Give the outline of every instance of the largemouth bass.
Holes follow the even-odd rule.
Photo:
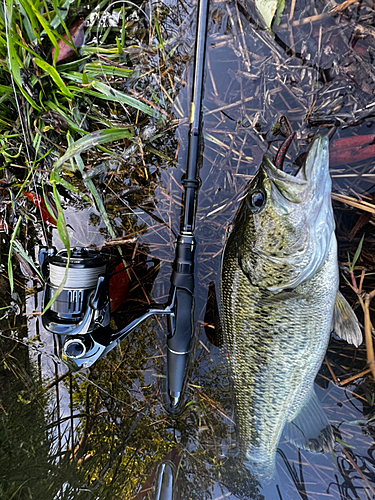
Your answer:
[[[234,220],[223,254],[219,286],[219,316],[235,391],[240,446],[246,465],[260,477],[270,479],[275,473],[275,453],[282,433],[297,446],[315,452],[325,452],[332,448],[334,440],[332,430],[315,393],[314,380],[323,360],[331,332],[334,327],[336,335],[358,346],[363,338],[355,315],[338,289],[339,279],[334,219],[331,201],[331,183],[328,158],[328,137],[320,135],[314,139],[302,168],[296,176],[289,175],[275,166],[266,154],[259,169],[247,188]]]

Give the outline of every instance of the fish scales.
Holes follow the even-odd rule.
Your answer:
[[[291,435],[301,433],[305,443],[300,444],[313,451],[326,451],[333,443],[332,431],[317,401],[313,387],[315,378],[325,354],[330,335],[333,312],[337,298],[339,279],[334,222],[330,196],[331,188],[328,166],[328,138],[319,135],[313,142],[300,173],[295,178],[279,170],[265,157],[260,168],[248,187],[232,224],[232,229],[224,248],[219,286],[219,315],[235,393],[240,449],[249,467],[263,477],[271,477],[274,473],[276,449],[286,423],[299,418],[304,407],[309,405],[309,411],[304,418],[312,430],[311,435],[300,428],[300,421],[291,430]],[[360,343],[361,333],[356,324],[353,343]],[[348,340],[352,335],[346,332],[342,337]],[[341,295],[344,309],[349,307]],[[348,312],[347,317],[354,321],[352,314]],[[318,425],[314,421],[317,412]]]
[[[291,420],[314,381],[317,372],[324,356],[329,338],[332,313],[332,305],[336,295],[338,280],[335,240],[333,240],[332,250],[318,273],[307,283],[302,283],[295,291],[301,295],[283,302],[263,305],[271,294],[257,287],[252,286],[238,264],[235,242],[228,241],[228,253],[223,269],[223,280],[236,283],[235,290],[223,289],[222,304],[228,304],[237,312],[221,310],[223,317],[230,320],[225,322],[225,342],[230,361],[237,399],[237,411],[239,423],[241,447],[246,451],[257,449],[265,458],[273,456],[286,419]],[[327,276],[331,282],[326,287]],[[295,390],[289,390],[292,384]]]

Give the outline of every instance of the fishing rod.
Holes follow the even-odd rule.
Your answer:
[[[199,174],[202,106],[208,15],[208,0],[198,0],[198,6],[190,122],[189,130],[187,170],[183,177],[184,196],[180,230],[176,240],[175,257],[173,261],[169,299],[167,304],[153,307],[127,325],[117,333],[111,333],[108,328],[110,320],[110,310],[108,288],[108,278],[104,277],[106,264],[99,252],[83,248],[76,248],[71,251],[67,278],[63,289],[51,306],[41,318],[45,328],[58,336],[63,361],[74,370],[91,366],[119,344],[138,326],[153,315],[162,315],[168,317],[167,354],[167,406],[170,412],[177,413],[182,397],[194,331],[195,254],[196,247],[195,230],[197,199],[200,182]],[[66,249],[58,252],[53,248],[42,248],[39,255],[40,267],[46,282],[43,299],[43,307],[45,308],[63,280],[68,259]]]

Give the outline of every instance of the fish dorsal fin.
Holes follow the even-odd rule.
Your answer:
[[[334,442],[333,432],[326,415],[316,395],[314,388],[312,388],[301,409],[291,422],[286,422],[283,433],[285,438],[299,448],[308,450],[312,452],[320,453],[332,450]]]
[[[346,341],[351,344],[354,344],[357,348],[362,342],[362,334],[358,320],[351,307],[340,291],[339,291],[336,296],[333,312],[331,327],[337,337]]]

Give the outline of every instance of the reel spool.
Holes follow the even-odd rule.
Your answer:
[[[66,282],[63,289],[46,313],[42,317],[43,326],[53,333],[72,336],[83,336],[100,327],[106,327],[109,323],[110,317],[108,291],[108,281],[104,276],[106,268],[106,262],[97,251],[84,248],[74,248],[71,253]],[[57,251],[53,249],[42,249],[39,256],[42,273],[46,280],[43,301],[44,309],[64,279],[68,258],[66,250]],[[81,338],[77,337],[77,344],[72,345],[72,338],[65,338],[64,349],[65,354],[73,358],[83,357],[90,348],[88,341],[83,342]]]

